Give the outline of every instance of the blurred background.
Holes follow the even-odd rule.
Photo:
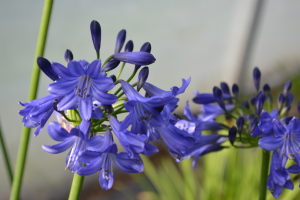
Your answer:
[[[138,51],[144,42],[150,42],[152,46],[152,54],[158,59],[150,67],[148,82],[166,90],[175,85],[180,87],[182,78],[192,77],[192,81],[186,92],[182,94],[177,113],[182,113],[186,102],[194,97],[195,88],[200,92],[212,92],[212,87],[224,81],[231,85],[236,82],[240,84],[242,92],[247,96],[254,92],[254,86],[252,82],[252,71],[255,66],[259,67],[262,73],[262,84],[269,83],[272,88],[273,95],[277,95],[286,80],[292,79],[293,83],[292,93],[299,93],[300,87],[300,34],[300,1],[296,0],[283,1],[259,0],[236,0],[220,1],[216,0],[204,1],[195,0],[183,1],[161,1],[157,0],[147,1],[101,1],[97,0],[76,1],[66,0],[54,2],[44,57],[51,61],[64,63],[64,53],[67,48],[72,51],[75,59],[84,59],[91,61],[96,58],[91,39],[89,27],[92,20],[97,20],[102,26],[101,59],[105,59],[114,52],[116,36],[121,29],[127,29],[127,40],[132,39],[135,45],[134,50]],[[143,159],[145,163],[145,172],[141,174],[129,175],[116,170],[114,186],[110,191],[101,190],[98,181],[98,174],[85,178],[81,199],[154,199],[254,199],[258,197],[260,169],[260,151],[253,149],[238,151],[232,148],[216,153],[209,154],[198,160],[197,169],[192,169],[191,160],[186,160],[179,164],[175,163],[163,145],[159,144],[160,153]],[[1,62],[0,85],[0,121],[12,166],[15,165],[22,126],[21,119],[17,111],[23,108],[16,102],[26,102],[33,61],[44,1],[1,1],[0,8],[0,58]],[[21,195],[21,199],[67,199],[73,174],[64,170],[66,153],[57,155],[48,154],[42,150],[41,144],[54,144],[44,129],[38,137],[31,136]],[[1,153],[0,155],[0,199],[9,199],[10,187]],[[42,72],[38,93],[39,98],[47,95],[47,85],[52,82]],[[295,181],[295,192],[284,191],[281,199],[296,199],[299,194],[299,181]],[[121,77],[126,78],[132,73],[133,65],[127,64]],[[196,114],[200,106],[190,102],[192,110]],[[298,102],[300,95],[296,95],[294,102]],[[289,114],[297,116],[296,109]],[[274,199],[268,191],[268,199]]]

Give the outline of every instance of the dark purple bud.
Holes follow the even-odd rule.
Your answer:
[[[221,89],[224,94],[226,94],[230,95],[230,90],[227,84],[228,83],[222,82],[221,81],[220,87],[221,85]]]
[[[248,132],[249,136],[252,132],[253,134],[254,129],[257,127],[258,121],[256,117],[254,115],[251,119],[248,130]]]
[[[71,51],[67,49],[65,52],[65,53],[64,57],[67,64],[71,61],[73,60],[73,55]]]
[[[114,81],[112,82],[116,82],[116,76],[115,75],[111,75],[110,78]]]
[[[120,61],[114,60],[110,60],[110,62],[109,60],[101,70],[105,72],[110,71],[114,69],[119,65]]]
[[[144,67],[139,73],[137,84],[137,91],[138,91],[142,88],[148,77],[149,72],[149,68],[148,67]]]
[[[114,110],[112,106],[113,105],[103,105],[105,106],[101,106],[102,110],[103,110],[107,113],[112,113]]]
[[[237,97],[239,93],[239,86],[237,84],[233,84],[232,88],[232,92],[235,97]]]
[[[215,86],[213,89],[213,94],[216,100],[216,101],[223,110],[225,110],[225,105],[223,99],[223,95],[222,90]]]
[[[53,102],[53,109],[58,112],[61,112],[59,111],[58,111],[57,106],[57,105],[59,102],[56,98]]]
[[[255,66],[253,73],[253,77],[255,86],[258,92],[259,88],[261,76],[261,73],[259,69],[256,67]]]
[[[229,135],[228,135],[230,143],[233,145],[236,139],[237,129],[235,126],[231,126],[233,127],[229,129]]]
[[[290,90],[292,86],[292,82],[290,80],[286,82],[284,86],[283,92],[286,96]]]
[[[243,100],[242,102],[243,106],[247,108],[248,109],[250,109],[250,106],[248,101],[247,100]]]
[[[121,50],[125,42],[126,36],[126,30],[122,29],[118,34],[116,42],[115,51],[115,53],[119,53]]]
[[[241,134],[243,132],[243,128],[245,121],[243,117],[241,116],[240,115],[236,121],[237,129],[239,134]]]
[[[286,95],[286,99],[285,102],[286,100],[285,106],[290,107],[293,99],[293,95],[294,94],[290,93]]]
[[[37,63],[39,67],[48,77],[54,81],[60,77],[54,72],[54,71],[52,67],[50,62],[46,59],[42,57],[38,57],[37,59]]]
[[[91,34],[95,50],[97,51],[95,52],[99,52],[101,44],[101,29],[100,25],[97,21],[93,20],[90,25]]]
[[[279,110],[281,110],[283,106],[286,101],[286,98],[283,93],[279,93],[277,99],[278,106]]]
[[[113,55],[113,58],[116,60],[132,64],[139,65],[149,65],[155,62],[156,59],[155,59],[153,55],[147,52],[124,52],[122,53],[117,53]]]
[[[126,44],[125,46],[125,50],[123,51],[128,52],[132,52],[134,47],[134,45],[132,41],[133,40],[129,40]]]
[[[150,53],[151,51],[151,44],[148,42],[147,42],[143,44],[140,50],[142,52],[146,52]],[[135,68],[135,70],[137,70],[142,66],[140,65],[136,65]]]
[[[265,93],[262,91],[261,91],[256,95],[255,102],[256,114],[259,115],[261,114],[265,100]]]
[[[288,117],[283,117],[279,120],[280,122],[286,124],[287,126],[293,117],[291,116],[286,116]],[[298,113],[299,111],[299,104],[298,106]]]
[[[269,85],[267,84],[266,83],[263,87],[263,91],[267,94],[269,95],[271,91],[271,89]]]
[[[250,97],[250,102],[253,107],[255,104],[255,97]]]

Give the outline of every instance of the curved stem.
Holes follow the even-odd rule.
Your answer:
[[[127,62],[124,62],[116,78],[116,82],[118,80],[123,70],[126,63]]]
[[[28,98],[28,102],[34,100],[36,97],[38,85],[39,80],[40,70],[37,64],[36,60],[38,56],[43,56],[47,35],[48,29],[51,13],[53,2],[53,0],[45,0],[42,18],[40,28],[38,39],[34,61],[30,86]],[[19,198],[25,163],[30,132],[30,128],[23,127],[21,139],[19,149],[16,165],[13,183],[12,186],[10,200],[16,200]]]
[[[266,200],[267,181],[269,166],[270,154],[267,150],[263,149],[262,150],[262,161],[261,170],[260,187],[259,196],[259,200]]]
[[[102,69],[104,67],[106,63],[112,59],[113,59],[113,56],[111,56],[107,58],[106,60],[102,65]]]
[[[13,176],[10,163],[8,154],[7,153],[6,148],[2,134],[2,131],[0,126],[0,142],[2,150],[3,156],[7,171],[7,173],[9,177],[10,184],[12,184],[13,180]]]
[[[132,74],[128,79],[127,82],[129,83],[136,74],[138,70],[136,69],[135,68]]]
[[[81,176],[77,174],[74,174],[71,188],[69,196],[69,198],[67,199],[72,200],[78,200],[80,196],[83,183],[84,179],[84,176]]]

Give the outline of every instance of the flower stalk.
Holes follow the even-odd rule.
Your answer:
[[[1,152],[2,150],[5,166],[6,164],[7,173],[9,177],[10,184],[12,184],[13,178],[12,170],[11,167],[8,154],[7,153],[6,147],[4,141],[2,134],[2,131],[0,126],[0,140]]]
[[[80,196],[83,183],[84,179],[84,176],[81,176],[77,174],[74,174],[71,188],[69,196],[69,200],[78,200]]]
[[[259,196],[259,200],[266,200],[267,183],[268,175],[269,166],[270,154],[267,150],[263,149],[262,150],[262,159],[261,172],[260,187]]]
[[[43,12],[37,44],[33,67],[29,92],[28,98],[28,102],[34,100],[36,97],[37,92],[40,73],[40,69],[37,64],[36,60],[39,56],[43,57],[47,35],[50,19],[53,2],[53,0],[45,0]],[[25,163],[30,132],[30,128],[23,127],[21,139],[19,149],[16,165],[14,178],[12,186],[10,200],[17,200],[19,197],[21,186],[23,175]]]

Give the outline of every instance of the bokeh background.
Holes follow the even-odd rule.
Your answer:
[[[201,92],[211,92],[213,87],[223,81],[230,84],[239,83],[244,94],[249,96],[255,90],[252,81],[252,71],[255,66],[260,67],[262,74],[262,84],[269,83],[272,88],[280,88],[287,79],[293,79],[293,92],[298,93],[300,89],[298,79],[300,71],[300,11],[300,0],[281,1],[265,0],[233,0],[221,1],[217,0],[161,1],[157,0],[147,1],[106,1],[94,0],[76,1],[66,0],[54,2],[44,57],[51,61],[64,63],[64,51],[69,48],[73,53],[75,59],[85,59],[92,62],[96,57],[90,35],[89,27],[91,20],[97,20],[102,26],[101,58],[105,59],[113,53],[117,34],[122,29],[127,29],[127,40],[132,39],[135,46],[134,50],[138,51],[144,42],[151,42],[153,54],[157,60],[150,68],[148,81],[166,90],[175,85],[181,85],[181,79],[192,76],[192,81],[186,92],[182,94],[177,113],[182,113],[186,102],[193,98],[195,89]],[[260,166],[260,151],[255,149],[240,151],[231,149],[205,156],[198,161],[198,166],[194,171],[189,160],[176,165],[165,150],[164,146],[160,146],[161,153],[145,159],[145,173],[132,176],[116,171],[114,187],[109,191],[105,191],[100,188],[98,181],[98,174],[86,178],[83,186],[82,199],[155,199],[253,199],[258,197]],[[35,49],[43,7],[43,1],[1,1],[0,12],[0,59],[1,63],[0,84],[0,121],[12,165],[15,165],[22,126],[21,119],[17,111],[22,108],[17,102],[24,102],[27,98]],[[67,154],[51,155],[42,150],[41,144],[54,144],[44,129],[38,137],[31,136],[21,195],[22,199],[67,199],[73,175],[72,173],[64,170],[65,166],[64,159]],[[0,199],[9,199],[10,187],[3,161],[2,154],[0,154]],[[51,81],[42,73],[37,97],[47,96],[47,86]],[[282,199],[296,199],[299,192],[298,182],[296,181],[294,192],[283,191]],[[127,64],[121,77],[128,78],[134,67]],[[191,102],[191,107],[195,114],[200,106]],[[293,109],[291,114],[298,115]],[[295,102],[299,99],[296,94]],[[273,199],[269,193],[269,198]]]

